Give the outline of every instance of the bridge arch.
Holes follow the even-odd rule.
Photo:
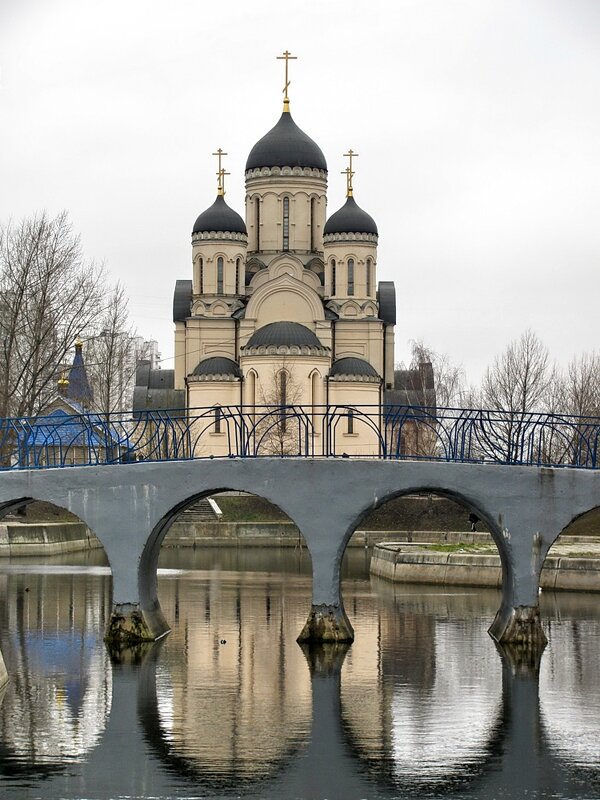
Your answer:
[[[226,492],[242,492],[265,501],[276,508],[286,516],[290,522],[295,523],[294,519],[286,509],[284,502],[278,502],[273,499],[273,494],[267,491],[261,492],[259,488],[247,482],[239,483],[233,482],[227,485],[216,485],[208,489],[204,488],[189,495],[185,499],[181,499],[168,509],[153,527],[145,543],[139,559],[138,574],[138,589],[141,608],[145,616],[163,618],[158,593],[158,564],[162,546],[173,524],[177,520],[181,513],[198,501],[209,497],[213,497]],[[310,549],[306,544],[301,528],[297,525],[300,538],[310,556]]]

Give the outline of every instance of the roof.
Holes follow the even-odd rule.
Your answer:
[[[331,368],[329,376],[342,375],[351,375],[375,377],[379,377],[378,373],[372,365],[363,359],[355,357],[345,357],[335,361]]]
[[[136,384],[133,395],[133,411],[166,410],[177,411],[185,409],[185,389],[174,389],[174,370],[150,369],[150,361],[140,361],[137,366],[136,373]]]
[[[315,334],[307,327],[298,323],[281,321],[268,324],[257,330],[250,338],[246,345],[247,348],[265,346],[304,346],[321,348],[323,346]]]
[[[26,447],[46,447],[66,448],[74,446],[95,447],[104,447],[108,445],[123,444],[128,440],[126,435],[121,439],[115,429],[98,415],[94,414],[74,415],[68,414],[64,409],[57,409],[49,414],[37,417],[30,427],[30,431],[25,440]]]
[[[374,220],[369,214],[359,207],[351,195],[339,210],[333,213],[326,222],[323,231],[323,235],[338,233],[361,233],[378,235],[378,231],[377,226]]]
[[[193,288],[193,284],[192,280],[177,280],[175,287],[173,299],[173,322],[184,321],[191,313],[191,305]]]
[[[238,364],[230,358],[224,357],[211,357],[202,361],[197,365],[192,374],[198,376],[232,375],[241,379],[242,373]]]
[[[436,399],[435,382],[432,365],[428,362],[422,362],[417,368],[394,371],[394,388],[384,392],[384,404],[389,405],[436,407]]]
[[[245,222],[239,214],[227,205],[222,195],[218,195],[213,205],[199,215],[194,224],[192,234],[204,232],[227,232],[247,234]]]
[[[87,408],[91,407],[93,403],[93,392],[88,377],[82,354],[82,344],[78,341],[75,346],[75,354],[68,378],[69,383],[64,392],[65,397],[78,403]]]
[[[380,281],[378,287],[379,316],[385,325],[396,325],[396,295],[394,282],[390,281]]]
[[[327,164],[323,153],[318,145],[296,125],[289,111],[284,111],[278,123],[254,145],[247,159],[246,170],[264,167],[301,167],[314,168],[327,171]]]

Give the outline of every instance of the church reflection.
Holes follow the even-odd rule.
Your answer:
[[[112,687],[110,662],[101,638],[106,613],[109,587],[107,575],[98,578],[100,594],[85,592],[87,577],[74,571],[62,575],[59,583],[52,574],[30,571],[20,574],[0,574],[2,629],[11,632],[2,638],[2,651],[9,668],[10,678],[0,708],[1,752],[0,765],[11,770],[45,773],[85,758],[99,741],[111,709]]]
[[[17,774],[46,779],[47,797],[69,796],[69,775],[78,770],[99,797],[140,794],[140,781],[159,795],[219,797],[228,793],[250,797],[350,798],[551,796],[582,797],[600,795],[599,712],[594,648],[600,629],[584,598],[551,613],[550,647],[536,659],[497,649],[484,630],[498,599],[494,593],[403,586],[346,578],[344,592],[357,636],[352,646],[301,648],[294,642],[310,599],[310,580],[288,555],[288,570],[267,572],[249,559],[245,571],[228,562],[226,568],[188,571],[171,567],[160,577],[160,601],[175,625],[170,637],[112,665],[99,637],[109,608],[110,578],[104,574],[0,572],[2,647],[12,677],[0,710],[0,789]]]

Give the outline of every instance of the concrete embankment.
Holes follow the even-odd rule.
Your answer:
[[[0,523],[0,557],[55,555],[101,547],[101,543],[83,523],[65,522],[23,523],[16,522]]]
[[[396,582],[495,587],[502,587],[502,573],[499,555],[488,553],[438,552],[413,544],[386,543],[375,546],[371,562],[371,574]],[[545,590],[584,591],[600,591],[600,546],[597,557],[581,557],[566,555],[549,556],[546,560],[541,575],[540,587]],[[586,548],[598,546],[590,543]]]

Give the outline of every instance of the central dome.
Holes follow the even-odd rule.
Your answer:
[[[286,321],[280,321],[267,324],[253,333],[246,346],[248,348],[264,346],[304,346],[321,348],[322,344],[314,333],[307,327],[298,323]]]
[[[295,124],[289,111],[284,111],[278,123],[263,137],[254,145],[248,157],[246,165],[246,171],[264,167],[300,167],[314,168],[327,171],[327,165],[323,153],[317,144]]]

